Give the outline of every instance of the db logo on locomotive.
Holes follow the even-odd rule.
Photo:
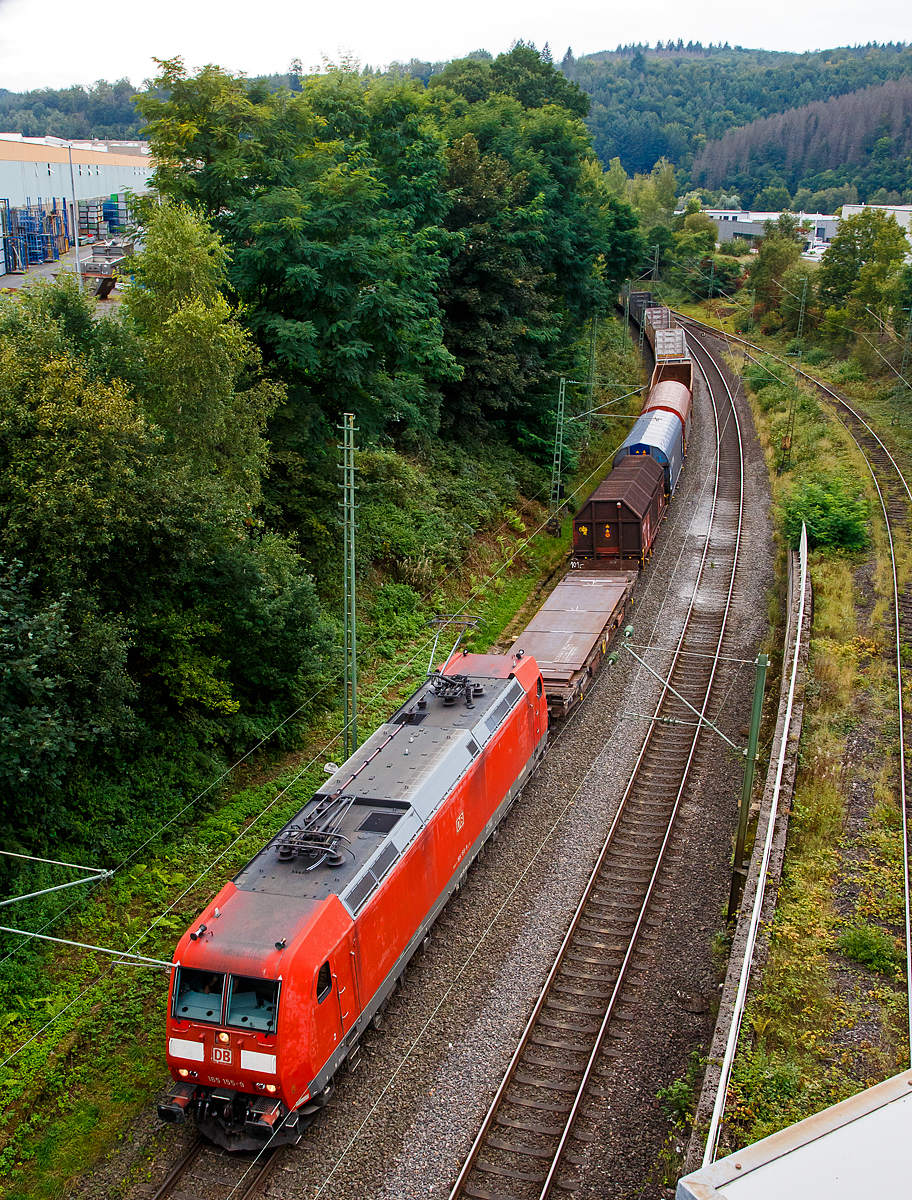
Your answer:
[[[213,1047],[212,1052],[212,1062],[226,1065],[230,1065],[232,1061],[232,1050],[228,1048]]]

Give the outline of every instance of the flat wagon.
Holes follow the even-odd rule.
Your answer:
[[[623,620],[637,577],[638,571],[584,569],[570,571],[554,589],[541,608],[514,642],[510,653],[534,657],[543,677],[549,713],[552,718],[563,718],[586,692],[607,652],[613,636]]]

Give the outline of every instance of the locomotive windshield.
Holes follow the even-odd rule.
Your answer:
[[[178,1019],[198,1021],[216,1024],[220,1023],[225,979],[224,974],[210,971],[189,969],[181,967],[178,971],[174,987],[174,997],[173,1016]]]
[[[230,983],[226,1024],[233,1027],[254,1029],[263,1032],[275,1032],[279,985],[278,981],[232,976]]]

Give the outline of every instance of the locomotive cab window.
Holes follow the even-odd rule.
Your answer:
[[[233,976],[230,980],[226,1024],[238,1028],[247,1028],[270,1033],[275,1032],[279,990],[278,981]]]
[[[318,1003],[322,1003],[331,990],[332,984],[330,966],[328,960],[320,967],[317,977],[316,992],[316,996]]]
[[[174,987],[173,1016],[177,1019],[219,1024],[221,1020],[222,1000],[224,989],[225,976],[221,973],[215,973],[210,970],[197,970],[186,968],[179,968]]]
[[[540,675],[537,680],[537,686],[536,691],[539,698],[542,696],[543,688],[542,676]]]

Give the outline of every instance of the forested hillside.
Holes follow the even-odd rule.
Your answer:
[[[380,70],[349,64],[345,69],[369,87],[382,80],[416,79],[429,88],[443,85],[456,90],[472,103],[492,94],[515,94],[524,105],[554,99],[585,120],[597,155],[605,167],[617,156],[629,174],[647,174],[662,157],[675,164],[682,187],[705,186],[738,193],[742,203],[753,204],[765,187],[786,188],[792,198],[800,189],[804,203],[812,193],[824,193],[816,204],[830,208],[851,199],[869,199],[882,189],[901,195],[912,186],[901,133],[891,117],[884,126],[881,112],[896,110],[896,95],[876,88],[912,75],[912,47],[903,43],[849,47],[798,54],[678,41],[649,46],[632,45],[576,58],[568,48],[556,73],[547,45],[541,53],[519,41],[513,51],[531,53],[552,71],[518,80],[510,54],[494,57],[483,49],[454,62],[426,62],[414,59]],[[17,94],[0,90],[0,128],[33,136],[128,138],[138,136],[144,121],[134,107],[129,81]],[[299,94],[308,84],[296,59],[287,71],[257,81],[265,91]],[[790,118],[785,126],[762,126],[744,142],[737,139],[714,145],[731,131],[811,104],[816,108]],[[787,163],[780,145],[772,157],[763,158],[771,134],[786,133],[791,148]],[[807,116],[829,129],[845,122],[849,129],[817,136],[802,129]],[[868,96],[822,110],[819,104],[868,89]],[[726,170],[737,163],[735,179],[726,178]],[[803,138],[809,155],[796,152]],[[877,113],[878,94],[886,108]]]
[[[91,138],[125,140],[137,138],[143,122],[133,103],[136,89],[126,78],[112,83],[100,81],[90,87],[76,86],[64,89],[39,89],[24,93],[12,93],[0,87],[0,131],[20,133],[30,137]]]
[[[336,701],[341,577],[336,431],[343,410],[357,414],[360,476],[359,570],[372,580],[367,620],[418,619],[442,580],[460,568],[478,532],[495,524],[523,490],[536,492],[551,453],[558,374],[580,378],[588,356],[580,338],[591,316],[605,311],[643,252],[634,214],[606,186],[579,113],[586,99],[535,52],[521,46],[487,67],[489,86],[468,97],[464,70],[427,91],[416,80],[366,80],[356,71],[334,70],[282,92],[210,67],[191,77],[178,59],[168,62],[140,105],[156,157],[161,202],[145,209],[145,244],[121,316],[101,317],[67,284],[39,283],[0,299],[0,805],[8,846],[114,860],[183,813],[188,797],[210,785],[225,762],[279,727],[287,745],[303,717]]]
[[[912,74],[912,47],[903,44],[836,49],[804,54],[791,54],[723,47],[690,49],[676,45],[674,50],[630,47],[611,53],[563,58],[562,71],[591,97],[591,109],[587,122],[593,136],[595,149],[604,165],[617,156],[628,172],[648,172],[663,155],[686,173],[707,141],[721,138],[727,131],[764,117]],[[768,180],[750,178],[743,187],[753,195],[766,185]]]
[[[813,194],[825,189],[848,185],[865,198],[896,204],[912,197],[912,76],[769,117],[729,132],[700,151],[693,164],[693,184],[732,189],[746,194],[764,186],[786,185],[798,209],[813,203]]]

